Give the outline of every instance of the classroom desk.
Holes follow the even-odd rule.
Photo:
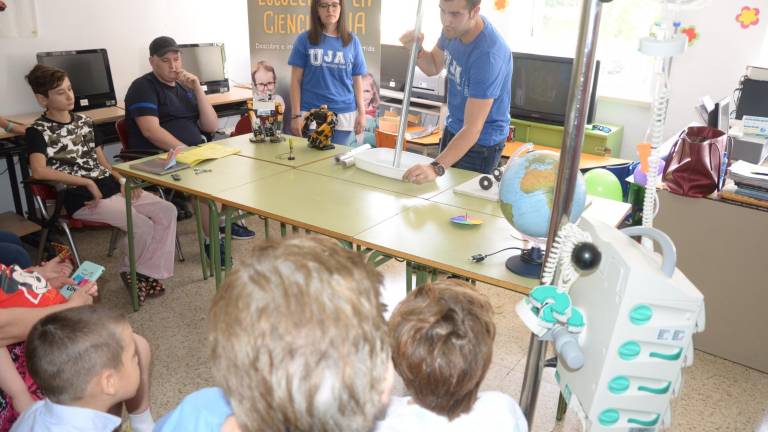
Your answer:
[[[358,184],[369,186],[388,191],[426,199],[431,198],[468,180],[477,175],[473,172],[460,169],[447,169],[445,175],[437,178],[435,182],[431,182],[419,185],[370,173],[355,166],[345,168],[338,164],[331,158],[301,167],[301,170],[318,174]]]
[[[238,116],[242,115],[243,111],[243,108],[246,108],[246,101],[252,99],[253,95],[252,90],[235,87],[230,87],[230,91],[222,93],[214,93],[206,95],[207,99],[211,104],[219,117]]]
[[[184,191],[194,196],[208,200],[212,221],[218,220],[216,203],[225,205],[226,237],[228,245],[231,209],[238,209],[299,227],[434,268],[521,292],[526,292],[538,282],[508,273],[503,264],[505,253],[489,258],[482,264],[471,263],[469,256],[481,252],[488,253],[505,247],[520,246],[522,242],[512,236],[515,231],[504,218],[488,214],[482,226],[461,226],[450,223],[450,218],[467,210],[419,198],[418,186],[405,184],[399,186],[385,178],[375,182],[364,175],[349,180],[265,161],[235,155],[199,165],[203,168],[211,168],[215,172],[196,175],[190,170],[181,171],[182,180],[176,183],[167,176],[159,176],[131,170],[128,164],[115,165],[115,170],[129,178],[126,187],[128,192],[138,179]],[[474,175],[449,168],[449,182]],[[220,260],[212,259],[217,286],[221,280]],[[132,235],[129,235],[129,258],[133,264]],[[318,160],[319,170],[328,169],[328,161]],[[212,256],[218,256],[218,242],[212,242]],[[139,309],[135,288],[133,292],[134,309]],[[436,192],[427,190],[420,194],[428,196]],[[385,189],[398,189],[411,195]],[[129,233],[132,225],[129,217]]]
[[[241,156],[236,154],[214,160],[204,161],[193,167],[202,170],[212,170],[195,174],[192,167],[176,172],[181,176],[181,180],[176,181],[171,178],[171,174],[159,175],[137,170],[130,168],[133,164],[158,157],[154,156],[115,165],[113,169],[122,175],[179,191],[204,199],[216,199],[219,192],[290,170],[288,167]]]
[[[623,159],[604,156],[600,156],[586,153],[581,153],[579,169],[583,170],[604,167],[614,165],[619,165],[632,162],[633,161]],[[527,143],[515,141],[516,142],[507,142],[502,152],[502,157],[509,158],[521,147]],[[545,150],[554,152],[560,154],[560,149],[558,148],[557,148],[533,144],[533,150]]]
[[[214,106],[216,106],[233,103],[242,103],[253,98],[252,90],[238,87],[231,87],[230,91],[222,93],[214,93],[206,95],[209,102]]]
[[[114,122],[124,117],[124,107],[120,104],[116,106],[88,110],[77,112],[80,114],[85,115],[91,118],[95,124]],[[29,113],[5,116],[6,118],[20,124],[28,125],[35,121],[43,113],[39,112],[34,113]],[[16,136],[19,134],[9,133],[4,131],[0,131],[0,139],[8,139]]]
[[[128,254],[131,274],[131,298],[134,311],[139,310],[138,295],[135,283],[136,279],[135,256],[131,204],[129,197],[131,189],[144,182],[166,187],[188,193],[196,198],[196,209],[199,213],[199,199],[206,200],[211,212],[209,229],[213,232],[218,232],[218,222],[217,197],[220,191],[272,176],[288,170],[291,168],[235,155],[231,155],[220,159],[200,163],[195,167],[201,169],[210,169],[211,172],[195,174],[192,168],[178,172],[181,177],[180,181],[174,181],[170,174],[158,175],[132,169],[131,165],[157,156],[150,157],[135,161],[114,165],[113,169],[128,179],[125,186],[126,193]],[[201,223],[197,218],[198,239],[204,279],[208,275],[204,258],[205,254]],[[220,280],[220,259],[213,259],[213,272],[218,284]],[[211,242],[212,257],[218,257],[219,242]]]
[[[500,253],[487,258],[481,263],[473,263],[469,257],[478,253],[488,254],[507,247],[522,247],[521,235],[503,218],[497,202],[455,194],[457,198],[450,206],[434,199],[412,207],[390,219],[356,236],[355,241],[363,246],[420,264],[526,294],[530,288],[538,284],[538,280],[521,277],[508,271],[504,264],[508,257],[519,252]],[[592,201],[585,211],[583,216],[593,220],[599,220],[614,226],[622,222],[632,207],[628,204],[591,196]],[[475,218],[483,220],[483,225],[468,226],[451,223],[450,219],[469,211],[486,212],[482,215],[474,214]],[[454,194],[451,189],[437,196]]]
[[[530,289],[538,284],[538,280],[521,277],[508,271],[505,266],[506,259],[516,252],[500,253],[489,257],[481,263],[473,263],[469,256],[479,253],[490,253],[508,247],[522,247],[522,242],[512,236],[519,236],[504,218],[487,215],[482,225],[468,226],[451,223],[449,219],[463,212],[451,206],[429,201],[421,201],[411,206],[401,213],[355,236],[355,241],[365,247],[444,271],[456,274],[497,286],[527,294]]]
[[[407,196],[300,170],[291,170],[270,177],[221,192],[217,198],[222,204],[333,237],[340,240],[353,241],[356,235],[377,224],[401,212],[408,206],[421,201],[417,198]]]
[[[631,210],[632,206],[630,203],[621,202],[594,196],[589,196],[589,205],[584,209],[584,214],[592,220],[600,220],[612,226],[617,226],[624,220]],[[498,217],[503,217],[500,206],[498,201],[493,201],[457,193],[452,190],[447,190],[429,200],[439,203],[449,205],[455,207]]]
[[[239,155],[250,158],[295,168],[302,167],[320,161],[332,158],[338,154],[344,153],[350,150],[348,146],[335,145],[334,149],[321,151],[307,147],[307,141],[305,138],[295,137],[284,135],[284,140],[278,143],[254,143],[250,141],[251,133],[238,136],[216,141],[217,144],[225,145],[239,149],[240,151]],[[289,148],[288,138],[292,138],[294,143],[294,160],[288,160]]]

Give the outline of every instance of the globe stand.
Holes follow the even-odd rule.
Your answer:
[[[543,249],[537,246],[532,246],[531,248],[523,250],[519,255],[515,255],[506,260],[505,266],[508,270],[520,276],[531,278],[540,278],[544,255]]]

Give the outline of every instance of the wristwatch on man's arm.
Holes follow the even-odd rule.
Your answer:
[[[445,167],[436,160],[435,160],[430,163],[430,165],[434,170],[437,176],[439,177],[445,174]]]

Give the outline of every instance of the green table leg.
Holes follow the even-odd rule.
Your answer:
[[[408,294],[412,291],[413,287],[412,272],[412,267],[411,267],[413,263],[407,260],[405,264],[406,268],[406,293]]]
[[[367,261],[369,264],[376,268],[380,267],[388,262],[394,258],[390,256],[377,251],[371,251]]]
[[[260,216],[261,220],[262,218],[264,222],[264,227],[265,239],[268,239],[269,237],[269,219],[265,217]]]
[[[225,229],[225,236],[224,240],[225,250],[225,272],[231,270],[232,265],[231,252],[231,248],[232,238],[231,233],[233,208],[224,205]]]
[[[130,177],[126,177],[126,182],[124,187],[126,207],[127,235],[128,247],[128,254],[130,273],[130,282],[131,300],[134,313],[139,310],[139,304],[137,286],[137,281],[136,262],[133,230],[132,209],[132,200],[131,200],[133,185],[133,181]]]
[[[219,216],[215,201],[208,200],[208,204],[210,211],[210,218],[209,223],[211,236],[210,240],[211,254],[210,258],[211,266],[213,269],[213,274],[215,278],[216,288],[220,286],[222,277],[221,273],[220,242],[218,231],[218,224]]]
[[[427,273],[428,271],[426,267],[417,264],[416,267],[416,286],[417,288],[421,286],[425,283],[427,282]]]
[[[300,229],[296,226],[292,226],[292,230],[293,234],[298,234],[300,231]]]
[[[204,280],[207,280],[209,276],[208,266],[208,262],[206,256],[205,246],[204,241],[204,233],[202,227],[202,221],[200,215],[200,202],[199,198],[195,198],[194,200],[196,220],[196,227],[200,253],[201,265]]]
[[[286,224],[281,222],[280,225],[281,237],[284,238],[286,237],[287,233],[287,226]]]

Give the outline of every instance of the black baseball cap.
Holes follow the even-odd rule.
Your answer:
[[[171,51],[179,52],[180,48],[179,47],[174,39],[168,36],[161,36],[156,38],[151,42],[149,46],[149,50],[150,56],[154,56],[161,57],[167,53]]]

